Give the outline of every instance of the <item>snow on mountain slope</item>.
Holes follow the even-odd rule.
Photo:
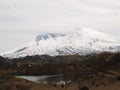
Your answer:
[[[29,43],[29,44],[22,48],[18,50],[13,51],[9,53],[4,54],[3,56],[11,58],[15,58],[22,57],[29,55],[32,56],[37,54],[40,55],[44,55],[44,54],[52,56],[63,55],[75,55],[73,54],[85,55],[93,53],[98,53],[106,51],[111,52],[115,52],[120,51],[120,39],[116,37],[106,34],[100,32],[87,28],[80,28],[82,29],[77,29],[71,32],[66,33],[62,34],[48,33],[44,34],[40,34],[34,41]]]

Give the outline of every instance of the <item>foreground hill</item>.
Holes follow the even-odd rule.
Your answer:
[[[26,75],[37,75],[54,74],[61,74],[66,73],[63,71],[67,71],[67,73],[71,74],[75,73],[76,69],[79,75],[84,73],[84,75],[87,74],[94,74],[98,72],[104,72],[110,70],[115,70],[119,69],[120,61],[120,53],[111,53],[103,52],[105,53],[89,55],[85,56],[74,55],[62,56],[54,56],[54,57],[46,55],[42,55],[28,56],[21,58],[16,58],[12,59],[2,58],[0,64],[1,62],[1,68],[4,67],[2,68],[11,69],[9,70],[13,69],[13,73],[17,75],[17,74]]]

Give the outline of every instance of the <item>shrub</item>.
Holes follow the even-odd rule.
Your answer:
[[[89,88],[85,86],[85,87],[80,88],[79,90],[89,90]]]

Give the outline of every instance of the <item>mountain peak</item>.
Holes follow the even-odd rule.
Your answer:
[[[99,32],[95,30],[90,28],[83,27],[81,28],[75,28],[74,32],[82,33],[83,32],[91,32],[89,33],[94,32]]]

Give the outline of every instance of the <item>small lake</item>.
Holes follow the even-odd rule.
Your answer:
[[[69,83],[73,81],[69,78],[65,78],[64,75],[45,75],[43,76],[15,76],[15,77],[24,79],[34,82],[44,84],[52,83],[55,84],[64,84],[64,85]]]

